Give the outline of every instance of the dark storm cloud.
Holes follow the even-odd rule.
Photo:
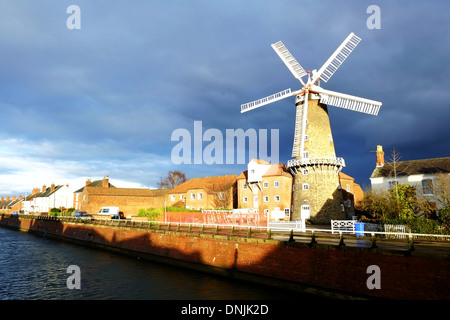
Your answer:
[[[182,169],[189,177],[239,173],[246,168],[242,165],[188,165],[177,167],[171,162],[170,153],[175,143],[170,140],[172,131],[183,127],[192,132],[194,120],[202,121],[204,128],[231,129],[280,129],[280,163],[291,158],[295,111],[292,98],[240,115],[240,104],[264,97],[287,88],[298,89],[299,85],[269,45],[281,39],[306,70],[318,69],[351,31],[363,38],[361,43],[324,87],[331,90],[381,101],[383,105],[378,118],[330,107],[330,115],[337,155],[346,158],[347,166],[344,171],[366,185],[374,163],[373,151],[379,143],[387,150],[396,147],[408,159],[448,156],[449,80],[449,28],[445,1],[422,3],[378,1],[381,12],[381,30],[369,30],[366,25],[368,4],[360,1],[198,1],[136,1],[131,5],[124,1],[5,1],[0,1],[0,116],[2,120],[0,135],[2,141],[19,141],[29,149],[16,151],[17,160],[25,154],[36,163],[57,159],[62,173],[67,160],[67,176],[86,175],[99,176],[109,172],[124,180],[152,187],[168,170]],[[81,30],[66,29],[66,7],[76,3],[81,9]],[[0,152],[11,154],[15,148],[13,143],[3,143]],[[8,161],[8,170],[15,170]],[[3,186],[12,182],[1,180]]]

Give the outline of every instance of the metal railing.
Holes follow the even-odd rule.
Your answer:
[[[203,234],[266,239],[271,239],[275,236],[282,240],[289,237],[289,241],[306,241],[311,245],[316,244],[320,234],[321,241],[327,242],[339,240],[339,245],[345,245],[344,240],[355,239],[358,232],[364,237],[356,241],[360,246],[364,242],[368,241],[370,247],[377,247],[377,241],[389,241],[389,245],[401,245],[407,238],[408,250],[414,250],[414,242],[420,239],[429,240],[450,241],[450,235],[440,234],[426,234],[407,232],[369,231],[356,230],[351,232],[340,230],[337,238],[331,229],[306,228],[302,225],[305,221],[290,221],[293,225],[286,222],[280,222],[286,227],[282,229],[279,225],[271,224],[266,227],[256,226],[249,226],[222,224],[182,223],[151,221],[141,221],[125,219],[89,219],[69,217],[53,216],[44,216],[22,215],[0,214],[1,218],[14,216],[13,217],[30,219],[73,223],[92,224],[102,226],[118,227],[141,228],[151,231],[164,232],[179,232],[188,235]],[[397,239],[393,239],[396,235]]]

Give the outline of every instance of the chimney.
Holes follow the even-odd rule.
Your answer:
[[[2,196],[1,201],[4,201],[6,199],[3,197]]]
[[[10,198],[11,197],[7,196],[6,201],[10,201]]]
[[[54,191],[55,189],[55,185],[53,182],[51,185],[51,191]]]
[[[91,183],[91,179],[87,179],[86,182],[86,186],[90,185]]]
[[[43,185],[42,192],[45,192],[47,188],[46,185]]]
[[[15,201],[16,200],[16,196],[14,195],[12,200]]]
[[[376,154],[377,158],[376,167],[383,167],[385,162],[384,159],[384,153],[381,145],[377,145],[377,149]]]
[[[109,179],[108,177],[104,177],[102,183],[102,187],[104,188],[108,188],[109,186]]]
[[[33,188],[32,193],[33,194],[39,194],[40,193],[40,189],[38,188]]]
[[[19,195],[19,198],[20,200],[24,198],[23,197],[22,195]]]

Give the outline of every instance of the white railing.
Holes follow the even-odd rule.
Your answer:
[[[351,233],[355,233],[355,226],[356,220],[331,220],[331,230],[332,234],[333,234],[341,232]]]
[[[273,231],[291,231],[289,230],[296,231],[306,232],[305,221],[304,219],[297,219],[299,220],[291,221],[269,221],[268,224],[268,228],[272,230]]]
[[[328,164],[337,165],[345,167],[345,162],[344,158],[340,157],[321,157],[317,158],[310,158],[294,159],[288,160],[287,165],[287,167],[294,167],[310,165]]]
[[[410,228],[404,225],[399,225],[385,224],[384,227],[384,231],[390,233],[385,237],[389,238],[406,239],[408,234],[411,232]]]

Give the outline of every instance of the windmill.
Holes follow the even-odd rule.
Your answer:
[[[340,196],[336,196],[336,188],[339,184],[338,172],[346,165],[344,159],[336,157],[334,147],[328,113],[327,105],[364,113],[377,116],[382,103],[380,102],[324,89],[320,86],[320,81],[327,82],[361,41],[354,33],[350,33],[319,70],[307,71],[300,65],[281,41],[275,43],[271,46],[294,76],[302,85],[301,89],[293,92],[290,88],[258,100],[247,103],[241,105],[241,113],[246,112],[289,97],[296,96],[296,113],[295,128],[292,157],[296,158],[288,161],[288,167],[294,175],[294,214],[301,206],[301,217],[308,217],[313,210],[314,215],[321,214],[326,220],[337,216],[330,211],[339,211],[343,204]],[[313,193],[320,196],[310,197]],[[307,79],[303,80],[306,75]]]

